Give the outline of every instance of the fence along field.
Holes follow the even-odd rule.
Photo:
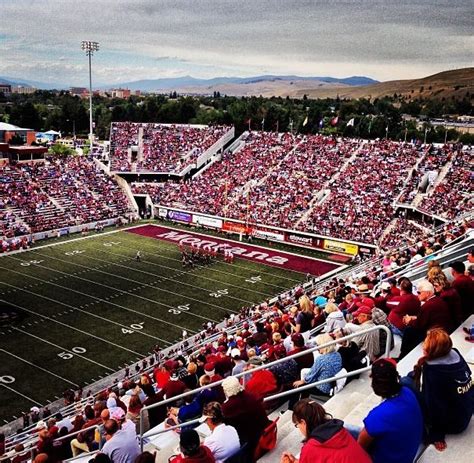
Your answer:
[[[0,261],[0,304],[11,316],[0,328],[0,379],[1,393],[0,420],[9,421],[34,405],[45,405],[61,396],[65,389],[83,387],[86,392],[89,384],[149,354],[155,345],[166,347],[181,339],[183,328],[190,334],[198,332],[206,321],[220,321],[231,313],[237,313],[241,307],[260,302],[292,287],[304,279],[302,273],[237,258],[233,264],[225,263],[221,258],[208,266],[198,266],[192,269],[183,269],[177,242],[170,243],[148,236],[138,228],[132,233],[124,231],[65,242],[54,246],[41,246],[22,253],[1,256]],[[136,262],[135,258],[138,249],[141,253],[141,262]]]

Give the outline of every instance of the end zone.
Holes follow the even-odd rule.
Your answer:
[[[219,251],[227,250],[232,252],[236,257],[262,264],[302,273],[320,277],[336,270],[341,270],[347,266],[329,262],[319,259],[300,255],[285,251],[271,249],[262,246],[239,242],[217,237],[165,226],[161,225],[150,224],[128,229],[123,231],[170,242],[180,245],[196,246],[203,249]]]

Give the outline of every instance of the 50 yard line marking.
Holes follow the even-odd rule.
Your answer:
[[[79,385],[63,377],[43,368],[29,361],[10,352],[4,349],[0,348],[0,352],[2,352],[30,365],[57,378],[74,386],[79,387]]]
[[[35,335],[29,332],[23,330],[17,327],[11,327],[15,330],[21,332],[26,335],[34,338],[40,341],[51,345],[59,349],[71,354],[88,362],[93,363],[113,373],[115,370],[109,367],[89,358],[75,352],[71,350],[56,344],[52,342]]]

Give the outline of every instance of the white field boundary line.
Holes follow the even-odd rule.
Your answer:
[[[191,297],[168,290],[161,287],[146,283],[122,276],[104,271],[99,269],[70,261],[65,260],[45,254],[36,252],[35,254],[45,258],[54,260],[87,269],[87,270],[102,273],[106,275],[124,280],[141,285],[143,287],[151,288],[158,291],[162,291],[170,294],[188,299],[192,301],[207,305],[218,310],[227,311],[220,306]],[[174,280],[187,272],[183,272],[179,270],[173,269],[175,272],[179,274],[174,277],[167,277],[134,268],[134,271],[158,278],[163,281],[171,281],[183,285],[190,286],[195,289],[208,293],[214,291],[194,285]],[[84,253],[79,257],[97,261],[103,261],[100,259],[95,258]],[[114,264],[109,264],[131,270],[131,267],[123,265],[119,263]],[[243,300],[239,298],[231,297],[240,301],[250,303],[250,301]],[[98,250],[99,251],[114,255],[120,256],[120,255]],[[75,276],[75,272],[68,275]],[[148,260],[143,262],[149,264]],[[247,288],[238,287],[243,290]],[[219,283],[224,285],[226,283]],[[214,282],[216,280],[210,280]]]
[[[102,316],[86,311],[79,307],[74,306],[57,300],[44,295],[39,294],[29,290],[25,288],[15,286],[4,282],[0,282],[2,284],[11,287],[16,289],[14,290],[25,292],[33,295],[50,301],[56,304],[64,306],[69,308],[74,311],[77,311],[115,325],[125,329],[130,330],[130,327],[114,321]],[[172,343],[158,337],[151,335],[140,330],[134,330],[135,333],[148,337],[154,340],[154,341],[158,340],[170,345],[172,345]],[[33,313],[37,316],[44,318],[50,318],[46,316],[38,314],[34,312]],[[14,304],[6,300],[4,301],[9,304],[14,305]],[[128,350],[127,348],[122,347],[120,348]],[[23,310],[29,310],[24,308],[23,308]],[[73,328],[72,326],[68,325],[69,327]]]
[[[133,288],[129,291],[113,287],[102,283],[65,272],[42,265],[38,264],[32,264],[33,267],[38,267],[50,271],[69,276],[76,279],[84,281],[93,285],[100,286],[104,287],[111,290],[120,292],[124,295],[131,296],[151,303],[157,305],[165,307],[169,309],[175,309],[176,307],[171,306],[167,304],[160,302],[154,300],[146,297],[135,294],[132,292],[138,288]],[[188,310],[188,314],[207,321],[213,321],[217,323],[219,322],[213,319],[196,314]],[[10,258],[18,261],[22,262],[24,260],[13,257]],[[172,292],[172,294],[179,296],[177,293]],[[139,288],[142,289],[142,284],[140,284]],[[152,288],[157,289],[156,286]],[[50,281],[48,284],[52,284]],[[154,275],[157,277],[159,275]],[[73,291],[72,289],[69,290]]]
[[[319,258],[301,255],[288,251],[278,250],[280,253],[295,256],[300,258],[323,262],[335,265],[339,265],[341,267],[348,265],[342,264],[337,264],[331,261],[326,260]],[[175,228],[165,225],[151,223],[149,224],[140,225],[143,227],[146,226],[161,227],[185,233],[182,229]],[[270,250],[273,252],[277,252],[277,250],[264,247],[264,246],[251,243],[247,245],[250,246]],[[205,237],[211,237],[214,235],[208,235],[193,231],[188,231],[190,232],[185,234],[193,234]],[[225,238],[215,237],[217,239],[231,242],[239,243]],[[300,272],[295,270],[290,270],[296,273],[304,274],[304,272]],[[137,226],[132,228],[138,228]]]
[[[69,243],[76,242],[88,239],[100,238],[102,236],[106,236],[122,232],[147,226],[161,227],[180,232],[186,232],[183,230],[178,228],[174,228],[167,225],[155,224],[152,223],[148,224],[142,224],[106,232],[102,232],[99,234],[89,235],[62,241],[34,247],[26,250],[19,250],[4,254],[0,254],[0,258],[9,256],[13,254],[28,252],[34,250],[67,244]],[[349,266],[345,264],[339,264],[319,258],[301,255],[287,251],[278,251],[280,252],[302,258],[338,265],[337,269],[332,270],[343,270]],[[208,235],[193,231],[189,232],[203,237],[214,237],[214,235]],[[255,244],[251,244],[251,246],[267,250],[270,248]],[[238,242],[224,238],[219,237],[219,239],[232,243],[238,243]],[[301,281],[285,277],[281,277],[297,283]],[[156,239],[145,235],[137,235],[142,237]],[[242,266],[238,267],[249,270],[248,267]],[[304,273],[292,270],[293,272],[302,274]],[[226,264],[229,265],[233,265],[237,267],[235,264]],[[322,275],[317,278],[321,278],[325,275]],[[274,252],[276,250],[270,249]]]
[[[157,322],[165,324],[173,327],[178,329],[180,334],[184,327],[162,319],[158,318],[152,316],[119,304],[114,303],[109,300],[87,294],[77,290],[72,289],[62,285],[23,273],[10,269],[4,267],[0,267],[0,269],[7,270],[11,273],[13,273],[45,283],[45,284],[55,286],[67,291],[73,292],[94,300],[116,307],[143,317],[151,319]],[[190,329],[186,330],[196,335],[197,332]],[[95,284],[97,282],[92,282]]]
[[[2,383],[0,383],[0,385],[14,393],[28,400],[38,406],[42,407],[45,406],[41,403],[35,400],[16,390]]]
[[[57,378],[74,386],[78,388],[80,386],[79,385],[63,377],[43,368],[27,360],[8,351],[0,348],[0,352],[4,352],[4,353],[13,357],[42,371]]]
[[[9,302],[4,299],[0,299],[0,301],[4,302],[19,309],[29,313],[33,315],[50,321],[66,327],[67,328],[76,331],[103,342],[109,344],[138,356],[145,358],[146,356],[135,351],[122,346],[111,341],[109,341],[101,337],[88,332],[84,331],[80,329],[45,315],[41,315],[34,312],[26,308],[15,303]],[[0,282],[0,284],[5,284],[7,283]],[[138,331],[137,329],[133,331]],[[32,294],[36,293],[31,292]],[[126,328],[129,329],[129,327]]]
[[[218,280],[200,275],[198,277],[215,283],[229,285],[250,292],[257,293],[266,297],[271,297],[274,295],[255,290],[250,289],[252,288],[243,287],[226,282],[222,282]],[[197,265],[196,268],[209,270],[223,274],[235,278],[244,278],[248,280],[249,276],[241,275],[236,275],[231,272],[225,272],[209,267],[201,266]],[[177,259],[171,258],[158,253],[153,252],[147,247],[142,247],[145,251],[147,255],[158,257],[176,262],[181,262]],[[281,292],[289,289],[285,287],[265,282],[260,282],[260,284],[277,288]],[[182,273],[183,274],[190,273],[181,270],[156,263],[152,263],[155,265],[167,269]],[[118,254],[100,249],[100,252],[116,256],[126,256],[123,254]],[[131,250],[131,247],[125,245],[117,244],[114,248],[123,248],[127,250]],[[267,272],[259,272],[259,273],[271,276],[275,278],[275,275]],[[243,267],[238,267],[246,270],[247,272],[251,271],[254,272],[255,270]],[[217,260],[216,264],[224,263]],[[182,282],[178,283],[185,285],[186,283]],[[150,263],[148,260],[144,262]],[[188,284],[187,285],[193,286],[194,285]],[[263,262],[262,265],[266,265]],[[231,263],[226,265],[232,265]]]
[[[78,237],[79,238],[73,238],[69,240],[64,240],[59,242],[42,245],[33,247],[25,250],[23,249],[0,254],[0,258],[10,256],[15,254],[24,253],[28,252],[35,249],[39,249],[62,245],[67,244],[73,242],[96,238],[100,236],[104,236],[113,234],[118,233],[122,231],[130,229],[139,228],[144,226],[147,224],[143,224],[139,225],[134,225],[136,226],[122,228],[118,230],[114,230],[106,232],[102,232],[91,235]]]
[[[13,330],[18,331],[26,335],[34,338],[42,342],[53,346],[65,352],[82,359],[88,362],[99,366],[111,372],[115,372],[114,369],[102,364],[83,355],[49,341],[31,333],[27,331],[21,329],[17,327],[12,327]]]

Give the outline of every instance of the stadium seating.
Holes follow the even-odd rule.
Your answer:
[[[126,172],[150,172],[179,173],[196,163],[197,159],[230,131],[230,127],[224,126],[204,127],[147,123],[117,122],[112,124],[111,131],[111,171]],[[133,146],[138,150],[136,159],[132,159],[131,152]]]
[[[0,220],[2,235],[9,237],[40,232],[112,218],[116,218],[126,215],[129,211],[128,201],[116,182],[97,168],[95,163],[84,157],[71,157],[63,159],[49,159],[44,163],[9,165],[0,169]]]

